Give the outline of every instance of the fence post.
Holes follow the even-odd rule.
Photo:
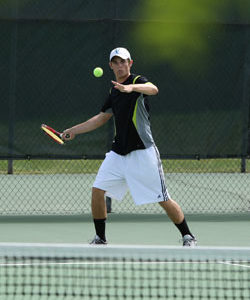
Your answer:
[[[250,34],[250,28],[246,27],[246,48],[244,68],[243,91],[242,107],[243,115],[242,121],[243,120],[242,141],[242,148],[241,152],[245,157],[242,157],[241,162],[241,171],[243,174],[246,170],[246,156],[248,151],[249,128],[249,124],[250,120],[249,121],[250,100],[250,48],[249,42]]]
[[[17,54],[17,39],[18,23],[17,19],[18,13],[18,4],[17,0],[13,1],[12,10],[12,22],[13,26],[11,35],[10,56],[10,84],[9,107],[9,125],[8,148],[9,157],[8,164],[8,174],[13,174],[13,162],[12,155],[13,157],[14,135],[14,129],[15,113],[16,91],[16,76]]]

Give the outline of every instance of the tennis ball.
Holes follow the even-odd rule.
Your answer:
[[[96,67],[93,72],[94,76],[97,77],[101,77],[103,74],[103,69],[100,67]]]

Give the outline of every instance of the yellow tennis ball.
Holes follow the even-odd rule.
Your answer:
[[[97,77],[101,77],[103,74],[103,69],[100,67],[96,67],[93,72],[94,76]]]

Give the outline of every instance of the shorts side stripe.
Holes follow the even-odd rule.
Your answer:
[[[154,147],[156,154],[158,162],[158,168],[161,184],[163,199],[165,201],[167,201],[169,199],[166,186],[165,181],[165,179],[162,165],[159,152],[156,146],[154,146]]]

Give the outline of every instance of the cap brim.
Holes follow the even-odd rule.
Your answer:
[[[114,57],[119,57],[123,59],[132,59],[130,57],[121,55],[114,55],[110,58],[110,62]]]

